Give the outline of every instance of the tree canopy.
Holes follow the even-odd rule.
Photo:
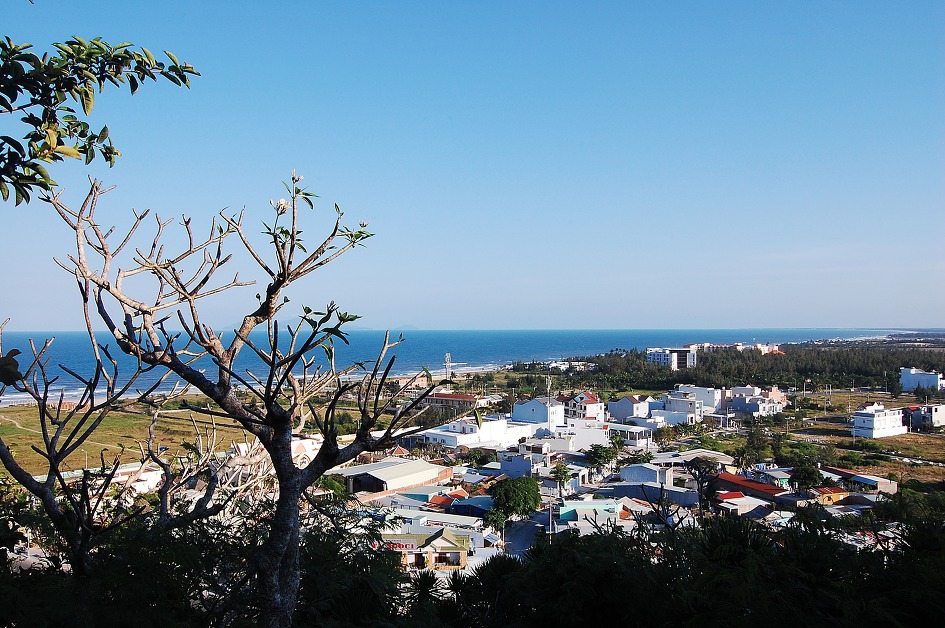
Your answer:
[[[0,40],[0,113],[9,116],[20,114],[21,129],[14,132],[12,123],[3,126],[12,130],[0,134],[0,196],[7,201],[12,189],[16,205],[29,201],[33,190],[50,190],[55,183],[45,166],[69,158],[82,159],[88,164],[98,155],[112,166],[120,153],[112,141],[107,124],[95,131],[87,120],[94,106],[96,93],[100,93],[110,86],[118,87],[127,84],[132,95],[146,82],[164,79],[178,86],[190,87],[190,77],[199,74],[189,63],[181,62],[172,52],[164,51],[169,63],[158,61],[148,48],[135,49],[129,42],[111,44],[99,38],[88,40],[75,37],[63,43],[53,43],[54,53],[37,54],[31,44],[17,44],[7,37]]]
[[[618,451],[615,447],[595,443],[591,445],[590,449],[585,452],[585,460],[600,471],[606,466],[610,465],[617,459]]]
[[[555,480],[558,485],[559,495],[561,494],[563,485],[564,485],[571,479],[571,472],[567,465],[562,461],[558,461],[552,469],[550,474],[551,478]]]
[[[499,481],[490,488],[490,495],[494,498],[493,507],[509,516],[517,515],[524,516],[534,512],[541,504],[541,497],[537,480],[526,476],[511,478]]]
[[[579,389],[588,387],[603,390],[667,390],[678,384],[692,384],[710,387],[730,387],[750,383],[761,386],[801,387],[805,380],[811,380],[808,389],[830,385],[837,387],[862,386],[885,387],[891,392],[902,393],[898,384],[900,367],[909,366],[942,372],[945,368],[945,353],[898,345],[865,346],[847,343],[825,344],[806,343],[780,346],[782,352],[762,355],[759,351],[727,349],[711,352],[700,352],[697,367],[674,371],[646,361],[646,353],[638,350],[615,350],[602,355],[574,358],[593,363],[594,369],[564,372],[562,387]]]
[[[790,483],[799,489],[808,489],[814,487],[820,486],[824,478],[817,467],[811,464],[805,464],[803,465],[794,467],[791,474]]]

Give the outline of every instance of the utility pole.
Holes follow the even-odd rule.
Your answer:
[[[550,374],[550,366],[549,369],[549,373],[546,377],[546,414],[549,430],[554,436],[554,426],[550,415],[551,401],[550,391],[552,378]],[[547,531],[549,546],[552,544],[552,539],[553,535],[552,528],[553,522],[552,517],[554,497],[548,503],[549,518]]]
[[[547,528],[549,546],[552,545],[553,533],[552,527],[553,525],[553,507],[554,497],[549,502],[548,508],[549,512],[548,530]]]

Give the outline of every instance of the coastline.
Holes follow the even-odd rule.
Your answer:
[[[828,329],[758,329],[720,330],[618,330],[434,331],[412,330],[405,333],[404,340],[395,350],[397,357],[391,376],[400,378],[411,376],[427,368],[436,379],[445,377],[445,354],[452,355],[452,372],[462,376],[497,372],[508,369],[516,362],[547,362],[603,354],[615,349],[626,350],[662,346],[677,346],[707,342],[722,344],[762,342],[783,345],[800,345],[809,343],[843,346],[861,343],[883,346],[915,346],[915,337],[940,335],[945,344],[945,330],[872,329],[868,328]],[[79,373],[90,371],[93,366],[87,356],[88,335],[81,332],[57,333],[49,355],[49,365],[66,364]],[[336,358],[339,363],[370,362],[385,332],[359,330],[349,333],[350,344],[337,346]],[[58,373],[60,378],[51,391],[57,398],[61,392],[65,401],[76,401],[82,390],[69,375]],[[44,336],[22,332],[4,332],[4,351],[17,347],[29,356],[28,337]],[[27,396],[8,389],[0,399],[0,406],[14,405],[28,400]],[[240,369],[258,370],[251,357],[244,354],[236,366]],[[145,390],[156,378],[150,374],[139,379],[136,389]],[[122,370],[130,373],[134,366],[124,356],[120,356]],[[167,384],[160,389],[170,389],[171,385]]]

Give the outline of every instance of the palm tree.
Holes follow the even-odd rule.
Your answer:
[[[563,485],[571,479],[571,471],[563,461],[558,461],[551,471],[550,476],[557,482],[559,494],[559,497],[563,497]]]

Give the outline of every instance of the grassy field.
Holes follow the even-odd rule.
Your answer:
[[[89,440],[66,461],[65,470],[83,468],[98,461],[102,450],[107,449],[106,459],[110,459],[124,448],[126,452],[122,461],[129,462],[139,459],[138,443],[147,441],[150,415],[143,412],[111,412]],[[45,474],[44,459],[30,447],[43,442],[36,408],[27,406],[0,406],[0,436],[13,452],[17,460],[28,471],[35,474]],[[156,428],[156,437],[159,446],[167,447],[171,453],[181,449],[181,443],[194,440],[195,432],[190,417],[191,411],[170,411],[159,419]],[[217,425],[218,437],[222,438],[223,446],[228,447],[231,441],[243,442],[242,431],[234,428],[232,422],[220,421]],[[210,426],[209,419],[194,413],[200,429],[207,430]]]
[[[867,439],[858,439],[861,445],[866,440],[884,452],[893,455],[945,463],[945,436],[934,434],[911,433],[875,440]],[[858,469],[866,473],[883,476],[893,473],[902,481],[916,479],[925,482],[938,482],[945,481],[945,467],[907,462],[895,460],[862,467]],[[846,449],[854,447],[849,427],[844,424],[819,422],[805,423],[803,428],[790,430],[793,436],[813,443],[830,444]]]

